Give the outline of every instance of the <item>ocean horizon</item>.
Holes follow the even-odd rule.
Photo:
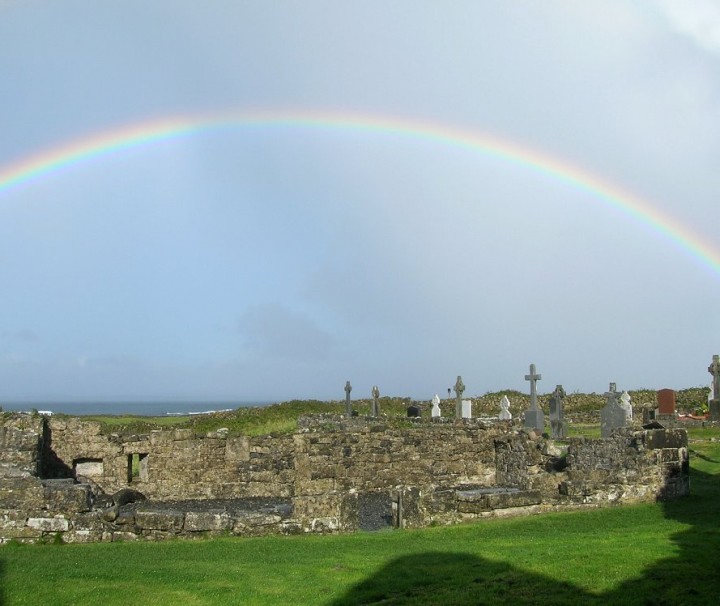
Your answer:
[[[0,402],[4,411],[19,412],[23,411],[28,412],[34,410],[56,414],[79,415],[130,415],[153,416],[174,416],[231,410],[239,408],[268,406],[276,401],[152,401],[134,402],[118,401],[62,402],[21,401],[17,402]]]

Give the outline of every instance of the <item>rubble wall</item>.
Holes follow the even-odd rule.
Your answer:
[[[409,527],[451,523],[502,515],[520,515],[562,509],[674,498],[689,494],[687,432],[676,429],[636,430],[632,428],[617,429],[610,438],[595,440],[576,438],[557,443],[525,430],[516,423],[493,420],[368,419],[323,415],[300,419],[298,431],[291,435],[254,437],[230,436],[225,430],[197,436],[190,429],[154,431],[147,435],[103,434],[100,425],[71,418],[46,419],[5,413],[0,420],[0,542],[9,540],[36,541],[58,536],[69,542],[149,539],[210,534],[251,534],[349,531],[390,526]]]

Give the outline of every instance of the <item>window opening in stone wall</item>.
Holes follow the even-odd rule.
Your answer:
[[[103,458],[81,458],[73,460],[73,472],[75,477],[82,476],[90,478],[99,478],[103,476],[104,467],[103,466]]]
[[[134,453],[129,455],[128,456],[128,483],[139,482],[144,482],[148,480],[148,453]]]

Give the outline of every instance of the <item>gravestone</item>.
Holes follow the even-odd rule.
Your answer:
[[[472,401],[468,399],[464,399],[462,402],[462,418],[468,419],[472,417]]]
[[[407,417],[420,417],[421,415],[421,411],[420,407],[416,404],[412,403],[407,409]]]
[[[663,418],[668,419],[675,419],[676,401],[675,392],[671,389],[662,389],[657,391],[658,414],[657,417],[661,422]]]
[[[440,399],[437,393],[432,400],[431,418],[441,418]]]
[[[462,395],[465,389],[465,385],[463,384],[461,376],[458,375],[454,388],[456,395],[456,418],[462,418]]]
[[[378,417],[380,413],[379,404],[378,400],[380,396],[379,388],[377,386],[373,386],[372,391],[372,396],[373,400],[372,405],[372,412],[371,417]]]
[[[501,420],[512,420],[512,415],[509,410],[510,402],[507,395],[503,395],[503,396],[500,402],[500,407],[501,409],[498,418]]]
[[[550,421],[553,439],[563,439],[567,437],[567,423],[564,419],[564,401],[566,393],[562,385],[557,385],[553,393],[551,394],[549,403]]]
[[[350,394],[352,389],[349,379],[346,384],[344,389],[346,393],[346,417],[352,417],[352,407],[350,398]]]
[[[627,417],[628,422],[632,423],[633,417],[633,410],[631,402],[631,397],[627,391],[623,391],[620,397],[620,404],[622,408],[626,411]]]
[[[627,414],[625,410],[620,404],[618,400],[618,394],[615,383],[610,383],[609,391],[604,394],[606,401],[606,406],[600,411],[601,423],[601,437],[606,438],[611,437],[612,431],[617,428],[628,426]]]
[[[530,409],[524,412],[524,427],[528,429],[537,429],[541,434],[544,430],[544,414],[542,410],[538,408],[537,401],[536,381],[543,379],[541,375],[536,373],[536,368],[534,364],[530,364],[530,373],[525,376],[525,380],[530,382]]]
[[[712,375],[713,379],[712,401],[709,402],[709,411],[711,420],[720,422],[720,355],[713,355],[712,362],[707,371]]]

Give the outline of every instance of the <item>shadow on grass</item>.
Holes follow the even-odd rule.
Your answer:
[[[474,605],[509,604],[604,604],[639,604],[647,606],[720,604],[720,575],[717,570],[717,562],[720,557],[720,484],[718,476],[691,470],[692,491],[689,497],[662,504],[665,516],[690,526],[670,538],[678,548],[677,556],[657,561],[639,577],[626,581],[610,592],[598,595],[558,579],[526,572],[506,563],[492,561],[465,553],[429,552],[400,557],[390,562],[374,575],[351,588],[344,596],[330,603],[334,606],[357,604],[433,604]]]
[[[5,603],[5,583],[4,579],[5,573],[4,575],[5,562],[0,558],[0,606],[3,606]]]

